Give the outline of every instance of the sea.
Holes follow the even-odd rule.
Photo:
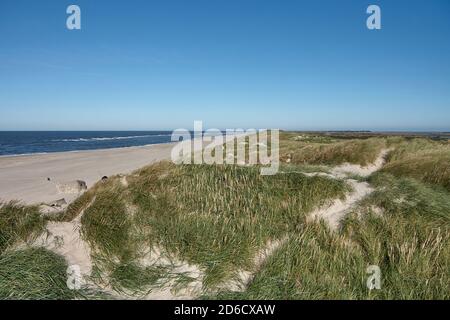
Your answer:
[[[33,154],[59,152],[89,150],[127,147],[166,143],[171,141],[171,131],[0,131],[0,156]]]
[[[6,156],[45,153],[88,150],[116,148],[138,146],[165,143],[171,142],[171,137],[172,131],[0,131],[0,156]],[[435,140],[450,140],[450,132],[374,132],[368,131],[363,133],[370,135],[400,135],[411,138],[416,137],[428,137]],[[351,138],[356,133],[352,131],[344,131],[340,132],[332,131],[324,131],[320,133],[326,133],[337,136],[341,138]],[[357,132],[359,137],[362,132]]]

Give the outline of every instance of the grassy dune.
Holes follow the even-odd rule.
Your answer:
[[[381,173],[373,176],[370,181],[377,187],[377,191],[363,201],[360,205],[348,218],[344,225],[344,233],[357,244],[365,258],[382,269],[385,289],[376,292],[376,297],[386,299],[450,299],[450,196],[446,191],[428,186],[413,179],[407,178],[396,179],[395,177]],[[373,211],[373,207],[382,209],[382,214]]]
[[[331,234],[325,225],[305,223],[301,231],[271,257],[244,293],[222,292],[216,298],[263,299],[450,299],[450,196],[441,190],[435,190],[419,182],[406,178],[399,180],[385,174],[378,174],[371,178],[371,182],[378,187],[377,191],[361,202],[347,217],[339,234]],[[371,265],[378,265],[382,273],[382,289],[369,291],[366,286],[366,268]],[[382,209],[381,213],[373,208]]]
[[[397,177],[410,177],[431,185],[438,185],[443,187],[450,192],[450,143],[446,142],[437,142],[426,139],[416,139],[411,141],[405,141],[399,144],[389,156],[389,162],[382,171],[392,174]]]
[[[365,285],[365,273],[366,263],[358,253],[348,248],[344,237],[332,234],[327,227],[321,224],[310,224],[304,223],[297,233],[291,236],[287,242],[268,259],[263,267],[257,274],[244,292],[229,292],[223,291],[215,296],[208,296],[208,298],[233,299],[352,299],[366,297],[368,291]]]
[[[126,177],[110,177],[106,183],[99,182],[69,206],[57,220],[69,221],[84,211],[81,221],[81,234],[91,247],[94,266],[92,281],[107,286],[119,293],[142,295],[169,283],[182,287],[195,280],[190,274],[175,271],[175,262],[183,262],[202,271],[203,298],[290,299],[450,299],[450,220],[449,167],[450,151],[448,142],[365,135],[361,138],[297,133],[281,133],[280,152],[282,163],[281,172],[274,176],[261,176],[257,167],[222,165],[178,165],[162,162],[143,168]],[[5,283],[5,290],[0,290],[0,298],[16,297],[70,298],[71,294],[61,288],[63,264],[61,258],[44,250],[29,249],[28,251],[4,252],[0,255],[0,286]],[[366,179],[375,191],[358,203],[348,213],[339,230],[333,233],[325,224],[309,221],[308,214],[313,210],[335,199],[343,199],[351,189],[345,181],[321,176],[306,176],[301,172],[329,172],[333,166],[347,162],[363,165],[371,164],[386,147],[391,149],[383,169]],[[38,213],[36,207],[25,207],[13,203],[0,206],[0,248],[5,249],[40,234],[46,222]],[[382,273],[382,289],[369,291],[366,286],[366,267],[378,264]],[[253,276],[245,288],[237,293],[223,287],[242,270],[251,271]],[[42,270],[53,264],[56,271],[49,274],[55,286],[48,285],[47,279],[41,280],[43,285],[28,295],[21,279],[33,284],[34,279],[42,279]],[[269,243],[282,239],[281,245],[259,267],[254,264],[255,255]],[[147,262],[151,248],[170,262],[163,265]],[[26,258],[40,256],[33,268],[26,267]]]
[[[204,287],[213,287],[241,268],[250,268],[255,251],[265,245],[267,241],[277,239],[290,232],[294,232],[303,219],[306,213],[327,200],[343,196],[348,187],[342,182],[321,177],[310,178],[303,176],[289,174],[270,177],[261,176],[257,168],[245,168],[234,166],[176,166],[166,161],[143,169],[129,179],[129,187],[123,188],[118,180],[112,180],[99,191],[94,202],[85,212],[82,219],[83,233],[101,257],[109,257],[111,261],[107,266],[112,272],[123,264],[127,265],[139,258],[143,248],[149,248],[156,246],[166,252],[192,264],[200,266],[205,272]]]
[[[386,138],[348,139],[343,140],[322,136],[314,136],[291,133],[283,133],[280,137],[280,152],[282,161],[291,158],[291,163],[296,164],[337,165],[345,162],[364,165],[374,162],[376,158],[380,153],[383,148],[386,148]]]

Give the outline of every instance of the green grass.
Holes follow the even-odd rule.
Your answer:
[[[397,146],[393,152],[391,152],[388,158],[388,163],[382,170],[398,177],[409,177],[433,185],[438,185],[450,192],[450,144],[447,142],[437,142],[427,139],[415,139],[411,141],[405,141]]]
[[[64,221],[66,222],[71,221],[85,210],[89,205],[93,199],[95,194],[95,187],[91,189],[84,193],[74,201],[68,205],[68,206],[64,212],[57,218],[52,220],[60,221],[62,222]]]
[[[7,203],[0,203],[0,254],[7,248],[21,241],[27,242],[32,240],[44,231],[45,227],[45,220],[40,215],[37,207],[33,206],[25,206],[15,202],[11,202]]]
[[[385,138],[352,139],[340,140],[328,138],[318,139],[313,143],[307,139],[296,139],[296,136],[292,134],[282,134],[280,137],[280,157],[283,162],[290,158],[292,164],[336,165],[341,164],[346,162],[355,164],[366,165],[375,161],[382,149],[386,148],[387,142]]]
[[[450,215],[450,196],[440,189],[434,189],[412,179],[404,178],[399,180],[386,174],[378,174],[371,178],[372,184],[378,188],[374,193],[360,203],[345,219],[342,232],[332,235],[324,225],[304,223],[302,228],[295,234],[290,237],[289,241],[271,256],[244,292],[223,292],[205,298],[236,299],[450,299],[450,293]],[[367,277],[366,268],[370,265],[379,265],[382,276],[382,289],[369,291],[366,286]],[[382,215],[373,210],[374,206],[383,210]]]
[[[297,175],[261,176],[257,168],[242,168],[234,166],[188,166],[174,167],[170,166],[174,172],[161,184],[155,183],[150,196],[146,198],[146,192],[138,180],[130,185],[136,203],[140,208],[138,219],[153,231],[149,234],[151,242],[163,246],[167,251],[178,255],[189,262],[205,267],[206,276],[204,283],[207,287],[217,284],[233,271],[239,268],[250,268],[255,251],[265,245],[268,240],[282,238],[285,233],[295,229],[305,214],[328,199],[343,196],[346,189],[344,183],[327,179],[322,177],[309,178]],[[145,182],[156,175],[145,173],[143,177]]]
[[[124,201],[121,200],[120,190],[116,189],[112,186],[111,190],[105,190],[99,191],[94,202],[85,211],[81,219],[82,227],[81,231],[84,238],[90,244],[93,249],[101,252],[107,256],[116,258],[120,260],[128,260],[132,253],[130,247],[132,245],[130,235],[131,222],[127,215]]]
[[[82,220],[83,235],[100,253],[102,257],[115,257],[104,270],[112,272],[114,263],[119,262],[129,264],[139,257],[140,248],[161,247],[167,253],[187,262],[198,265],[205,270],[204,287],[213,288],[232,275],[239,268],[251,268],[255,251],[265,245],[268,240],[281,238],[288,232],[294,231],[308,211],[330,199],[343,196],[348,189],[347,185],[341,181],[318,177],[311,178],[294,174],[286,174],[274,176],[261,176],[257,168],[247,168],[235,166],[194,166],[186,165],[176,166],[168,162],[163,162],[144,168],[128,178],[129,186],[126,190],[112,179],[108,187],[96,194],[95,202],[85,211]],[[130,204],[136,209],[132,215],[127,210]]]
[[[368,296],[368,290],[365,286],[365,272],[367,265],[361,255],[347,247],[343,237],[331,234],[326,226],[314,223],[310,224],[304,223],[296,234],[292,234],[288,241],[271,256],[266,261],[264,265],[244,292],[221,292],[215,296],[210,296],[206,298],[233,299],[352,299]]]
[[[76,217],[80,215],[84,210],[88,208],[93,201],[97,193],[100,192],[109,186],[109,183],[98,182],[76,199],[68,205],[68,206],[61,214],[56,217],[51,219],[60,222],[65,222],[72,221]]]
[[[366,260],[379,265],[382,271],[384,281],[383,290],[377,293],[377,298],[388,299],[450,299],[450,195],[445,191],[428,186],[409,178],[396,179],[386,174],[377,174],[370,180],[378,189],[360,205],[357,211],[347,217],[344,226],[346,235],[356,242]],[[381,208],[383,212],[381,216],[372,211],[374,207]]]
[[[44,249],[38,249],[35,248],[23,250],[3,253],[0,257],[0,299],[37,299],[42,300],[47,299],[51,300],[68,299],[72,299],[76,297],[75,292],[68,289],[66,282],[67,277],[66,275],[67,265],[64,258]]]
[[[378,188],[369,198],[374,204],[384,209],[387,215],[400,212],[412,220],[418,217],[428,217],[434,221],[444,225],[450,222],[450,194],[446,191],[438,187],[433,187],[410,178],[397,178],[389,174],[379,172],[370,177],[369,182],[374,186]]]
[[[165,267],[159,266],[161,267],[152,266],[143,268],[135,263],[129,263],[125,264],[122,264],[113,269],[110,275],[110,284],[113,289],[119,292],[124,292],[130,295],[141,295],[151,291],[152,287],[158,284],[160,280],[168,276],[169,270]]]

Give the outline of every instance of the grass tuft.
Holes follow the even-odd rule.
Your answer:
[[[0,203],[0,253],[7,249],[10,246],[15,244],[20,241],[25,241],[23,242],[31,241],[45,230],[45,221],[41,216],[37,207],[35,206],[26,206],[22,205],[17,202],[11,202],[7,203]]]
[[[76,293],[68,288],[66,283],[67,277],[66,273],[67,265],[63,257],[41,248],[33,248],[18,251],[8,252],[0,255],[0,299],[34,299],[45,300],[74,299]]]
[[[383,172],[389,173],[397,177],[409,177],[426,183],[432,185],[438,185],[450,192],[450,144],[447,142],[438,142],[427,139],[414,139],[414,140],[401,143],[394,151],[390,153],[388,160],[388,164],[383,168]]]

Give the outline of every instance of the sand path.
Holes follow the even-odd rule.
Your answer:
[[[352,186],[353,190],[345,199],[335,199],[332,203],[317,209],[312,212],[309,217],[310,220],[324,220],[330,228],[330,229],[334,231],[338,229],[342,220],[346,215],[354,206],[358,202],[368,195],[373,192],[374,189],[366,182],[361,182],[347,177],[350,175],[358,175],[364,177],[366,177],[379,170],[385,162],[385,158],[389,151],[389,149],[384,149],[379,155],[373,164],[363,167],[359,165],[349,164],[345,164],[335,167],[331,172],[331,174],[317,173],[308,174],[309,176],[314,175],[324,175],[328,177],[339,179],[345,179]]]

